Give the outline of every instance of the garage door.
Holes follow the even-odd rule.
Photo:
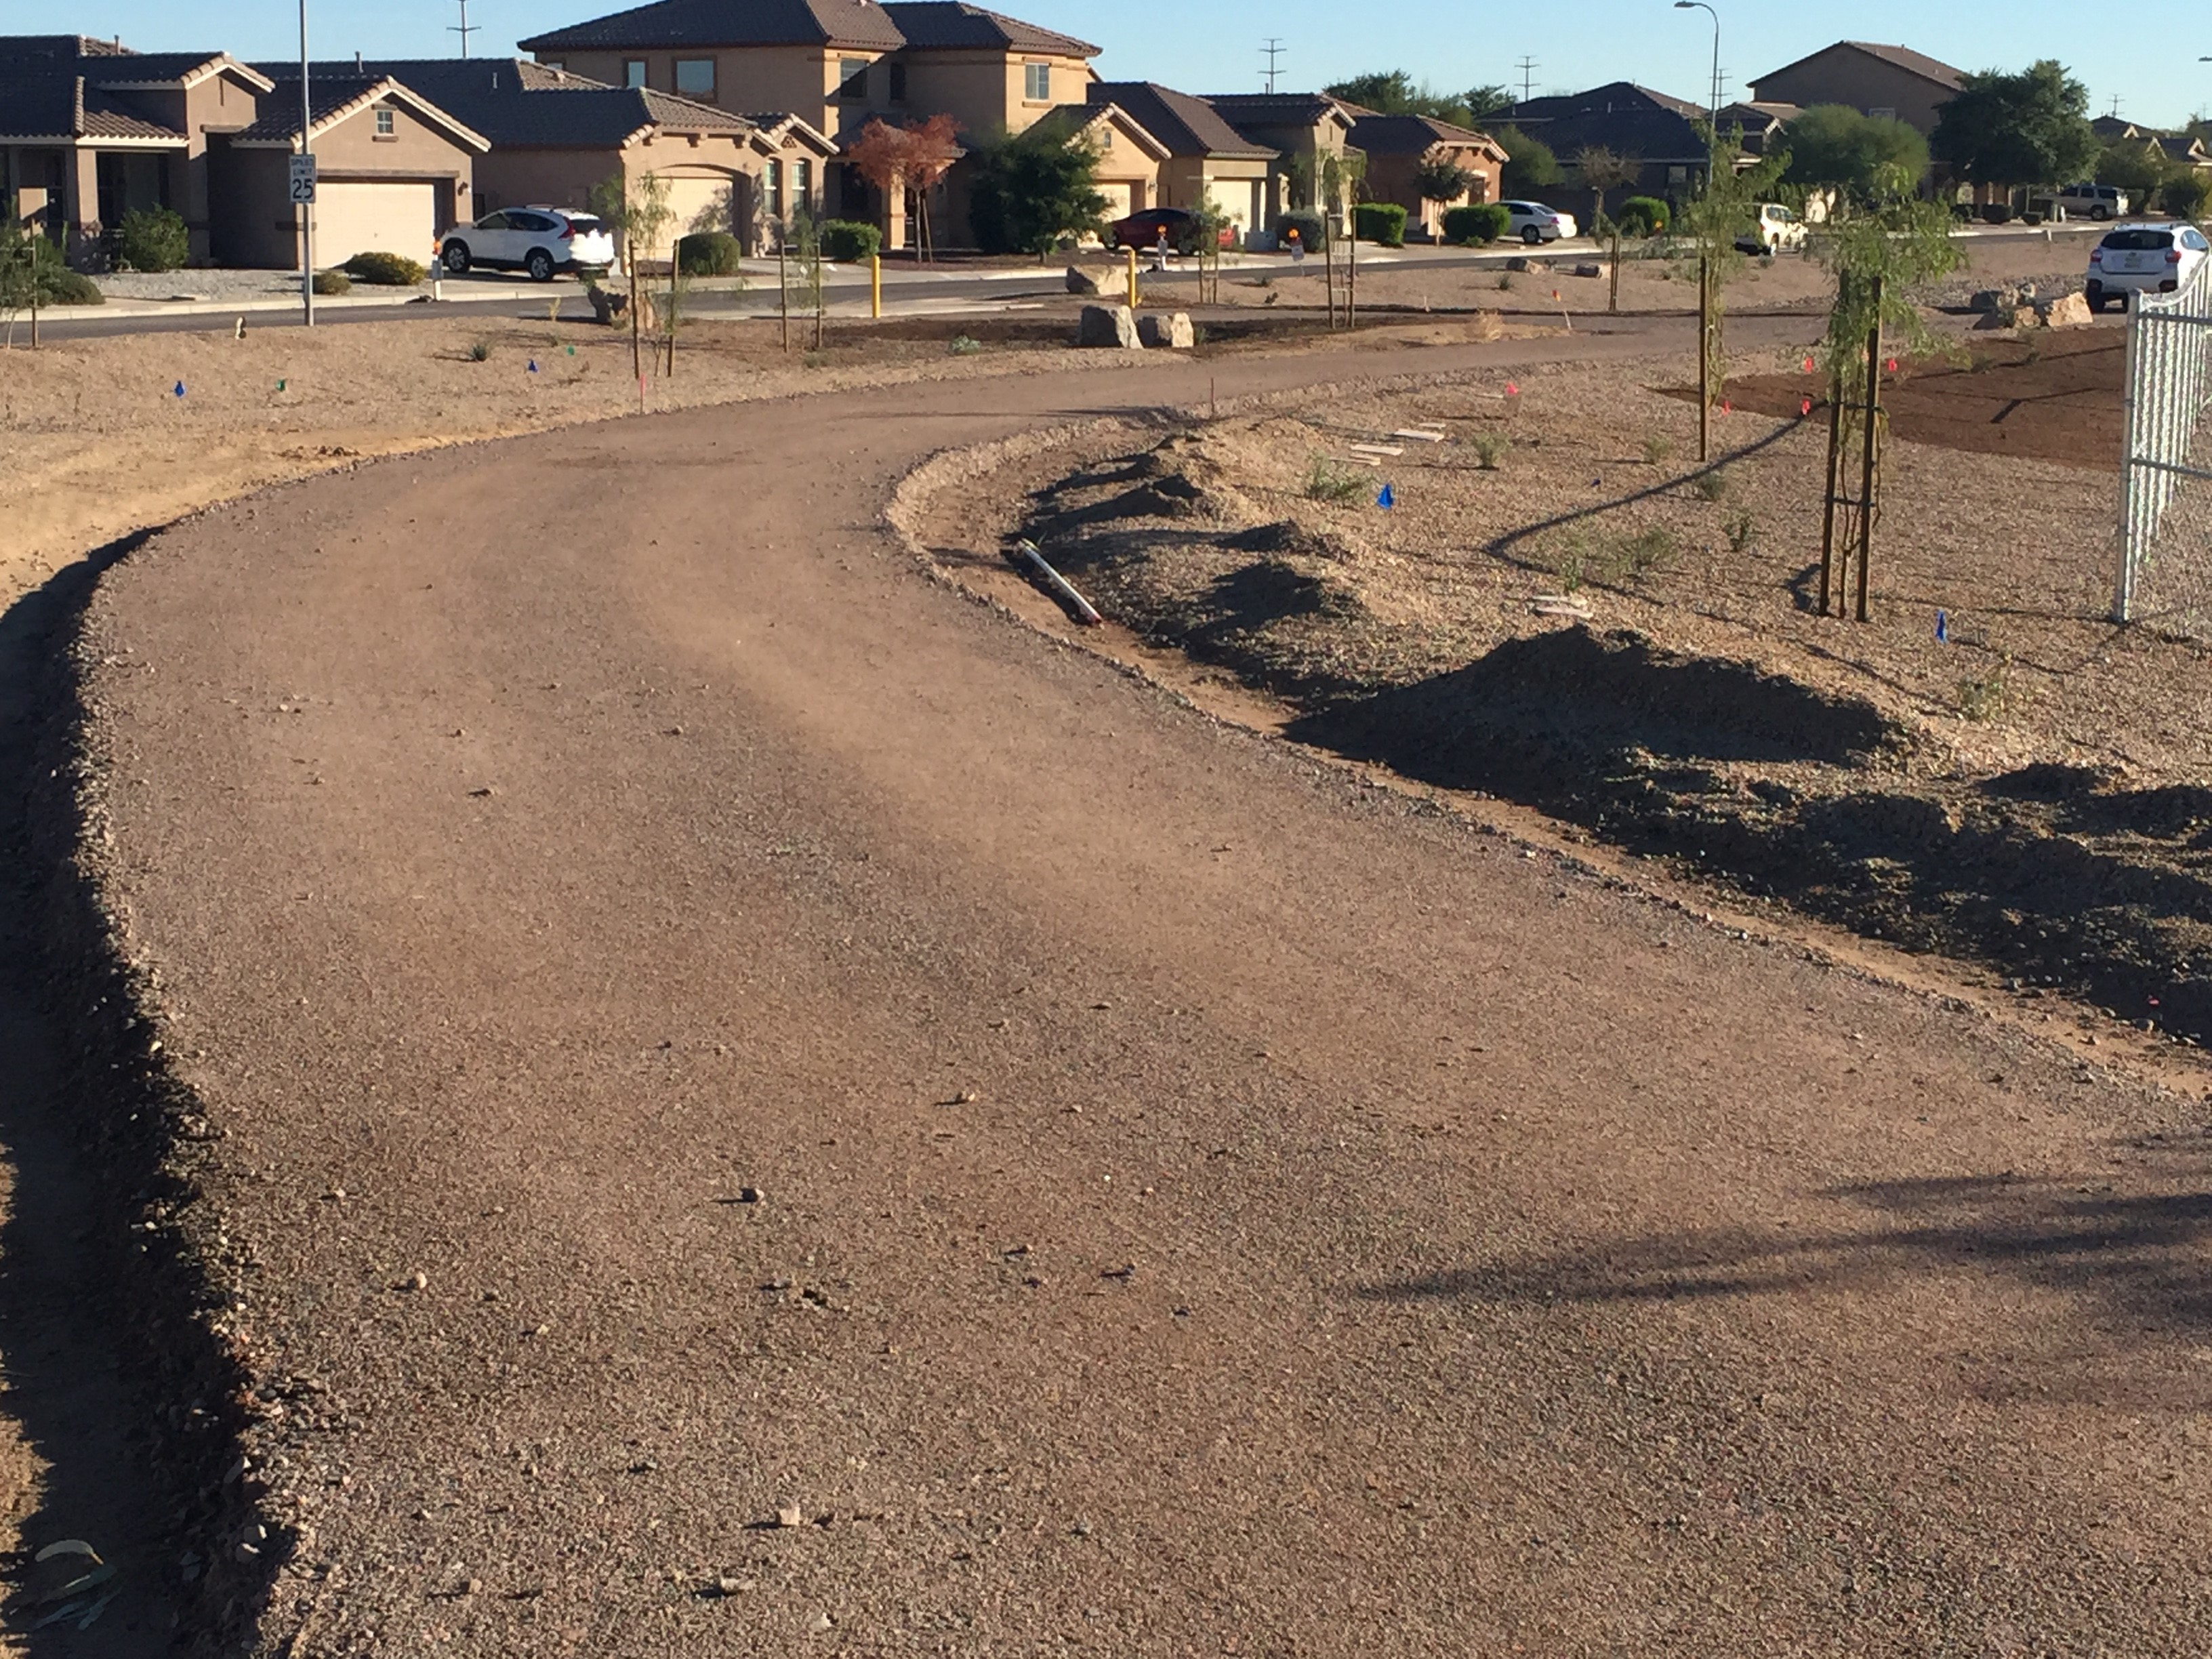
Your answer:
[[[653,250],[651,257],[659,258],[669,257],[675,237],[699,230],[732,230],[732,180],[726,176],[704,178],[666,177],[672,216],[669,246]]]
[[[1104,198],[1106,204],[1100,217],[1109,222],[1129,216],[1133,210],[1132,198],[1133,191],[1131,184],[1101,181],[1095,186],[1098,193]]]
[[[322,181],[313,211],[315,261],[319,267],[336,266],[364,252],[386,252],[421,261],[426,259],[435,239],[438,186],[433,183]]]

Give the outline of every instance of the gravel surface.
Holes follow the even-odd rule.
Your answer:
[[[106,580],[87,633],[94,859],[131,957],[159,976],[158,1031],[211,1132],[192,1152],[200,1198],[174,1218],[231,1298],[216,1316],[253,1384],[246,1477],[277,1527],[262,1652],[360,1653],[1190,1652],[1893,1655],[2191,1651],[2205,1630],[2202,1109],[2110,1079],[2044,1042],[1720,929],[1243,734],[922,580],[877,524],[893,480],[931,451],[1091,413],[1297,386],[1352,360],[1297,358],[860,393],[607,425],[364,468],[212,513],[161,537]],[[1608,346],[1584,339],[1419,353],[1419,366],[1478,374]],[[505,519],[597,526],[592,538],[436,538],[429,526]]]

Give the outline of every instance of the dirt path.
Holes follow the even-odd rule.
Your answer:
[[[2198,1109],[2112,1079],[2014,1031],[1739,938],[1189,711],[922,580],[876,524],[893,481],[928,451],[1097,411],[1203,398],[1209,369],[1147,365],[1136,374],[904,390],[624,422],[392,463],[260,496],[163,536],[111,576],[92,614],[88,696],[126,949],[161,974],[161,1035],[219,1135],[183,1229],[223,1260],[226,1329],[277,1409],[244,1431],[256,1479],[298,1543],[262,1629],[270,1650],[638,1654],[823,1650],[1401,1653],[2185,1651],[2203,1633],[2205,1200]],[[422,531],[460,518],[600,524],[604,539],[455,549]],[[1340,375],[1345,364],[1289,357],[1212,374],[1225,396]],[[1373,359],[1381,371],[1512,360],[1474,349]]]

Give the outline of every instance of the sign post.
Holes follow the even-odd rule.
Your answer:
[[[301,238],[301,290],[304,325],[312,328],[314,325],[313,243],[313,221],[316,191],[316,163],[311,149],[312,122],[307,0],[299,0],[299,21],[301,76],[301,125],[299,152],[289,158],[290,199],[299,208]]]

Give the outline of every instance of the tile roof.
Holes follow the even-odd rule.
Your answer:
[[[1137,119],[1115,104],[1103,102],[1085,104],[1063,104],[1049,109],[1031,125],[1029,131],[1058,137],[1064,142],[1073,140],[1093,127],[1119,117],[1133,137],[1140,140],[1139,149],[1158,152],[1155,159],[1165,159],[1170,153],[1164,143],[1147,131]]]
[[[76,66],[73,59],[49,64],[0,64],[0,138],[70,137],[151,139],[184,143],[187,135],[132,111],[127,103],[87,84],[84,76],[65,72]]]
[[[1496,141],[1484,133],[1425,116],[1372,113],[1358,116],[1348,141],[1352,146],[1369,155],[1424,155],[1439,144],[1457,147],[1480,146],[1496,148]]]
[[[1705,115],[1702,107],[1626,82],[1617,82],[1576,94],[1539,98],[1515,104],[1494,118],[1497,127],[1516,127],[1544,142],[1565,162],[1581,149],[1601,146],[1640,158],[1646,164],[1698,164],[1709,159],[1711,148],[1694,124]]]
[[[1964,85],[1964,73],[1954,67],[1904,46],[1863,41],[1842,40],[1752,80],[1750,84],[1755,92],[1760,84],[1809,63],[1828,52],[1841,49],[1856,51],[1955,92]]]
[[[1205,100],[1231,124],[1240,128],[1264,126],[1304,127],[1317,125],[1333,112],[1348,112],[1350,107],[1341,100],[1320,93],[1254,93],[1206,95]]]
[[[1273,146],[1256,145],[1239,133],[1206,100],[1149,82],[1094,82],[1086,89],[1089,104],[1115,104],[1176,155],[1205,155],[1228,158],[1271,158],[1277,153]]]
[[[549,32],[520,42],[521,48],[534,53],[595,48],[611,49],[703,46],[827,45],[893,52],[905,41],[883,7],[864,0],[656,0],[651,3]]]
[[[963,49],[1007,50],[1090,58],[1100,54],[1097,46],[957,0],[886,0],[883,7],[910,49]]]
[[[362,66],[368,74],[396,80],[500,147],[612,149],[647,128],[702,133],[748,133],[755,125],[747,117],[651,89],[619,88],[520,58],[375,59]],[[315,73],[350,74],[352,64],[316,65]]]
[[[471,125],[416,88],[366,67],[356,72],[349,64],[342,73],[324,73],[322,66],[311,66],[309,80],[309,126],[316,128],[389,97],[448,129],[467,149],[488,149],[489,141]],[[254,123],[233,136],[234,143],[266,145],[295,141],[301,131],[301,100],[296,73],[289,80],[272,75],[275,88],[261,106],[264,112]]]

